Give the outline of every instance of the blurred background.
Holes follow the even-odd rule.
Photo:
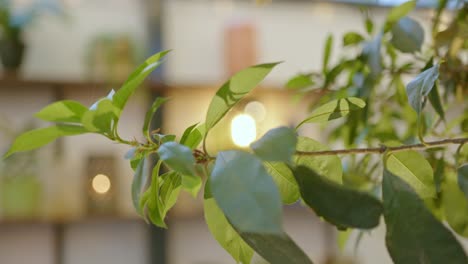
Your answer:
[[[212,95],[228,76],[240,69],[256,63],[283,61],[252,96],[231,113],[225,122],[217,127],[208,147],[219,149],[248,143],[274,126],[295,124],[306,115],[307,102],[298,103],[292,92],[281,89],[289,78],[300,72],[321,69],[324,39],[330,34],[340,38],[343,33],[351,30],[364,33],[364,7],[378,24],[383,22],[390,7],[405,1],[397,0],[343,0],[339,1],[281,0],[266,1],[238,0],[0,0],[1,23],[0,58],[3,66],[0,79],[0,154],[6,152],[14,137],[25,130],[47,125],[34,119],[33,114],[55,100],[74,99],[88,105],[107,94],[111,88],[118,89],[130,72],[150,54],[166,49],[173,50],[163,65],[128,104],[119,127],[122,137],[131,138],[139,135],[147,107],[158,95],[171,97],[153,125],[165,132],[180,136],[186,127],[203,120]],[[131,203],[130,188],[133,172],[123,156],[127,150],[125,146],[111,144],[104,138],[93,134],[62,139],[37,151],[17,155],[0,163],[0,264],[73,264],[77,263],[194,264],[234,263],[211,236],[204,222],[201,200],[184,193],[167,219],[170,229],[164,230],[148,225],[137,216]],[[344,247],[339,249],[340,236],[335,229],[322,222],[310,211],[298,205],[285,208],[285,227],[292,237],[317,263],[325,263],[335,256],[365,264],[391,263],[384,245],[384,227],[365,234],[352,233]],[[412,16],[428,29],[436,0],[421,0]],[[318,140],[322,137],[313,126],[300,132]],[[342,44],[336,40],[334,49],[339,50]],[[359,249],[354,250],[356,240],[361,240]],[[238,137],[241,132],[251,138]]]

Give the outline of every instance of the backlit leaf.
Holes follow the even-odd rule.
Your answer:
[[[396,22],[402,18],[408,15],[416,6],[416,0],[412,0],[404,3],[391,9],[388,15],[387,16],[386,23],[391,23],[389,24]]]
[[[146,158],[142,158],[137,160],[138,162],[132,183],[131,190],[132,199],[134,207],[139,214],[143,216],[143,212],[142,209],[144,209],[140,207],[140,202],[141,196],[145,189],[147,183],[148,175],[146,164]]]
[[[343,38],[343,46],[348,46],[355,45],[361,43],[364,39],[364,37],[358,33],[354,32],[349,32],[345,34]]]
[[[47,106],[35,114],[36,117],[46,121],[59,122],[69,122],[80,123],[83,115],[89,109],[77,101],[69,100],[65,100],[63,101],[59,101],[51,104]]]
[[[292,172],[289,168],[285,163],[277,162],[264,162],[264,165],[267,171],[273,178],[279,190],[283,203],[287,204],[291,204],[296,202],[300,198],[299,188]]]
[[[314,81],[311,79],[311,75],[307,74],[298,74],[298,75],[292,78],[287,82],[286,86],[288,89],[297,90],[309,87],[313,85],[314,85]]]

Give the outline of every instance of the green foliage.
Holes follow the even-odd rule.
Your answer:
[[[208,228],[218,242],[239,263],[250,263],[254,252],[270,263],[311,264],[311,260],[285,232],[282,225],[282,205],[302,201],[325,220],[339,228],[371,229],[377,226],[382,212],[387,226],[386,246],[396,264],[431,263],[468,263],[465,252],[447,227],[441,223],[445,220],[452,230],[468,238],[468,177],[467,98],[466,60],[463,56],[468,48],[466,39],[468,3],[459,9],[443,31],[439,31],[440,18],[447,1],[442,1],[434,20],[431,45],[423,45],[424,33],[420,25],[407,16],[415,7],[417,1],[409,1],[391,10],[383,26],[379,28],[365,11],[366,37],[353,31],[342,35],[343,55],[334,50],[332,59],[333,36],[328,36],[324,46],[322,69],[299,74],[289,80],[285,87],[302,96],[310,92],[316,98],[309,114],[296,128],[308,123],[320,123],[322,129],[320,138],[326,139],[326,145],[308,137],[297,135],[294,129],[280,127],[269,130],[246,151],[226,150],[211,154],[205,149],[208,132],[238,103],[243,99],[270,73],[277,63],[255,65],[240,71],[221,86],[209,105],[205,122],[189,126],[178,141],[175,135],[149,130],[154,115],[167,99],[158,97],[148,110],[142,129],[144,142],[122,139],[118,131],[118,122],[128,100],[151,72],[159,66],[168,51],[155,54],[136,69],[117,92],[112,91],[89,108],[71,100],[59,101],[43,108],[35,116],[56,125],[30,131],[18,136],[5,156],[38,148],[60,137],[91,133],[99,134],[116,143],[128,145],[130,149],[125,156],[135,173],[131,188],[132,200],[137,212],[147,221],[164,228],[166,215],[175,204],[182,189],[196,197],[204,183],[204,213]],[[422,111],[429,100],[434,111]],[[447,145],[459,146],[454,154]],[[333,146],[344,146],[344,149],[329,150]],[[376,159],[375,155],[384,155],[383,161]],[[413,79],[404,88],[407,78]],[[427,136],[433,141],[424,142]]]

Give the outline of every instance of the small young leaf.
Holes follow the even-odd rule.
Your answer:
[[[408,17],[404,17],[394,24],[391,30],[392,34],[391,42],[395,48],[405,53],[412,53],[418,51],[420,51],[424,40],[424,31],[421,25],[416,21]]]
[[[251,144],[251,148],[255,154],[265,161],[280,161],[289,162],[296,149],[297,138],[296,134],[294,130],[287,127],[280,127],[278,128],[272,129],[265,134],[262,138]]]
[[[147,139],[150,140],[150,132],[149,130],[151,121],[155,112],[158,110],[161,105],[168,101],[168,98],[164,98],[158,97],[153,103],[151,107],[147,112],[145,118],[143,128],[142,130]]]
[[[418,76],[407,85],[406,89],[410,105],[411,105],[418,115],[422,112],[422,101],[423,97],[428,95],[433,87],[434,87],[435,83],[438,78],[439,74],[439,65],[437,64],[432,67],[419,74]]]
[[[321,176],[309,168],[302,166],[298,166],[293,172],[300,189],[301,195],[305,203],[313,209],[317,214],[325,219],[339,228],[353,228],[368,229],[376,227],[379,223],[379,220],[383,210],[381,202],[376,198],[369,194],[346,187],[333,182]]]
[[[195,198],[196,198],[202,186],[202,180],[199,176],[193,175],[182,175],[182,188],[187,191]]]
[[[431,166],[427,160],[419,153],[414,151],[403,151],[390,154],[387,158],[385,163],[387,169],[392,173],[402,178],[423,198],[435,197],[435,191],[433,177],[433,171]]]
[[[244,242],[235,229],[233,228],[224,215],[222,211],[218,206],[214,198],[205,198],[204,203],[204,214],[205,220],[212,235],[218,242],[236,261],[236,263],[246,264],[250,264],[253,254],[252,248]]]
[[[283,203],[288,204],[292,204],[296,202],[300,197],[299,188],[295,179],[292,172],[286,164],[279,162],[264,162],[264,165],[267,171],[273,178],[279,190]]]
[[[161,160],[172,169],[182,174],[187,175],[195,175],[195,169],[194,165],[195,163],[195,159],[193,156],[191,149],[183,145],[179,144],[175,142],[168,142],[161,145],[157,151],[159,155]]]
[[[306,88],[311,86],[315,84],[313,80],[311,79],[311,75],[309,74],[298,74],[298,75],[292,78],[287,82],[286,87],[287,88],[293,90],[298,90]]]
[[[159,186],[160,190],[159,193],[161,202],[164,210],[163,209],[162,215],[165,216],[169,210],[174,206],[180,193],[182,185],[182,180],[180,174],[174,171],[170,171],[161,175],[159,181],[160,185]]]
[[[364,37],[358,33],[354,32],[349,32],[345,34],[343,38],[343,46],[349,46],[358,44],[364,41]]]
[[[331,54],[333,43],[333,36],[331,35],[330,34],[327,38],[325,45],[324,51],[323,64],[322,66],[323,70],[323,74],[324,72],[325,76],[328,71],[328,67],[329,61]]]
[[[92,108],[83,114],[81,121],[84,127],[90,131],[94,132],[112,134],[113,126],[118,119],[116,112],[117,110],[110,99],[104,98],[97,102]]]
[[[114,104],[118,110],[117,116],[120,116],[121,111],[122,111],[131,95],[135,92],[136,88],[143,83],[147,76],[161,64],[160,60],[166,56],[170,51],[163,51],[156,54],[147,59],[144,63],[137,67],[137,68],[129,77],[122,86],[116,93],[113,98]]]
[[[153,169],[152,172],[151,182],[147,190],[143,191],[140,196],[138,210],[142,213],[145,220],[149,219],[155,225],[160,227],[167,228],[164,222],[164,216],[161,215],[162,210],[161,205],[159,198],[159,174],[162,161],[159,161]],[[147,183],[146,182],[141,185],[146,187]]]
[[[268,234],[252,233],[240,232],[240,235],[245,242],[255,250],[260,256],[271,264],[312,264],[312,262],[304,252],[287,234],[283,232],[280,234]]]
[[[465,195],[465,196],[468,201],[468,163],[467,163],[458,168],[457,172],[458,174],[458,184],[460,188]]]
[[[83,134],[88,132],[88,130],[81,126],[61,124],[62,125],[50,126],[51,127],[37,129],[26,132],[17,137],[8,151],[3,158],[6,158],[13,154],[17,152],[21,152],[28,151],[41,147],[59,138],[65,136],[71,136],[76,135]]]
[[[180,143],[190,148],[190,149],[194,149],[198,147],[198,146],[201,142],[202,141],[205,134],[205,125],[206,124],[202,123],[191,129],[190,132],[187,132],[189,129],[186,130],[180,141]],[[188,133],[187,135],[185,134]]]
[[[146,158],[142,158],[137,160],[138,164],[135,170],[134,178],[133,179],[131,188],[131,192],[133,204],[137,212],[141,215],[143,215],[143,211],[141,210],[144,209],[140,207],[140,201],[142,192],[144,192],[144,189],[147,183],[148,174],[147,171],[146,162]]]
[[[364,108],[366,104],[363,100],[355,97],[351,97],[347,98],[334,100],[319,107],[312,112],[311,115],[301,122],[297,127],[297,128],[301,126],[306,123],[311,123],[324,122],[343,117],[347,115],[352,111],[358,110]]]
[[[309,168],[313,170],[319,174],[324,176],[328,179],[336,183],[341,184],[342,182],[342,171],[343,171],[340,159],[336,155],[320,156],[314,156],[296,155],[293,161],[296,166],[302,165]],[[309,152],[329,150],[328,147],[312,139],[305,137],[298,137],[297,150],[300,151],[305,151]]]
[[[408,15],[416,6],[416,0],[412,0],[404,3],[391,9],[391,10],[387,16],[386,23],[388,24],[392,24],[396,22],[402,18]]]
[[[250,67],[240,71],[233,76],[217,91],[209,106],[206,117],[206,133],[219,122],[233,106],[245,96],[263,80],[278,63],[271,63],[269,64],[262,64]]]
[[[66,100],[62,101],[58,101],[47,106],[35,114],[36,117],[46,121],[57,122],[65,122],[80,123],[82,117],[84,113],[88,111],[87,107],[76,101],[70,100]]]
[[[386,245],[391,257],[396,264],[433,263],[444,263],[448,260],[454,264],[463,264],[468,263],[468,259],[462,247],[451,232],[431,214],[423,202],[407,183],[387,170],[384,171],[383,185],[384,217],[387,228],[386,233]]]
[[[191,133],[197,126],[200,123],[196,123],[192,125],[185,129],[179,143],[185,145],[185,143],[187,140],[187,139]]]
[[[468,237],[468,201],[464,193],[460,189],[460,183],[457,184],[457,178],[454,173],[447,173],[445,180],[442,186],[443,192],[442,196],[442,200],[444,211],[445,218],[452,229],[460,235],[464,237]]]
[[[282,232],[282,210],[281,199],[277,187],[269,174],[266,171],[261,161],[253,155],[242,151],[233,150],[220,152],[217,157],[210,179],[211,193],[231,224],[238,230],[242,232],[247,232],[277,234]]]
[[[368,17],[365,20],[365,25],[366,31],[369,35],[373,33],[374,25],[373,21]]]

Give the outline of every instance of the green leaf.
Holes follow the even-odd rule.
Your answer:
[[[88,111],[87,107],[76,101],[70,100],[66,100],[62,101],[58,101],[47,106],[35,114],[36,117],[46,121],[57,122],[65,122],[80,123],[82,117],[84,113]]]
[[[300,197],[299,188],[295,179],[292,172],[286,164],[279,162],[264,162],[264,165],[267,171],[273,178],[279,190],[281,197],[283,203],[288,204],[292,204],[296,202]]]
[[[204,200],[204,214],[205,220],[212,235],[218,242],[237,262],[235,263],[250,264],[253,254],[252,248],[244,242],[240,236],[227,220],[222,211],[218,206],[214,198],[209,198]]]
[[[182,185],[182,179],[179,173],[173,172],[175,171],[170,171],[160,176],[159,186],[160,190],[159,192],[160,198],[161,203],[163,207],[162,215],[165,216],[169,210],[171,208],[174,206],[180,193]]]
[[[439,94],[437,82],[435,82],[434,86],[429,93],[428,97],[430,102],[434,109],[438,114],[442,120],[445,120],[445,113],[440,96]]]
[[[269,130],[265,135],[255,142],[250,145],[255,154],[265,161],[280,161],[289,162],[296,149],[297,139],[296,134],[294,130],[287,127],[281,127]]]
[[[205,124],[199,124],[199,125],[191,129],[189,127],[184,133],[180,141],[180,143],[190,148],[191,149],[196,149],[203,139],[203,137],[205,134]]]
[[[396,22],[402,18],[408,15],[416,6],[416,0],[411,0],[393,8],[392,9],[387,16],[386,22],[387,24],[391,24]]]
[[[265,78],[278,63],[271,63],[269,64],[262,64],[253,66],[240,71],[233,76],[219,89],[209,105],[206,118],[206,133],[219,122],[233,106],[243,98]]]
[[[261,161],[253,155],[242,151],[233,150],[220,152],[217,157],[210,179],[211,191],[217,203],[231,223],[235,226],[237,230],[244,232],[267,233],[282,233],[282,208],[280,195],[276,186],[270,175],[266,171]]]
[[[373,33],[374,25],[373,21],[367,17],[365,20],[365,25],[366,31],[368,34],[372,34]]]
[[[116,112],[117,110],[110,99],[104,98],[97,102],[88,111],[83,114],[81,122],[86,129],[93,132],[104,133],[112,135],[113,127],[118,119]]]
[[[457,171],[458,175],[458,184],[460,188],[465,195],[465,196],[468,201],[468,163],[459,167]]]
[[[200,190],[202,186],[202,180],[199,176],[193,175],[182,175],[182,188],[190,193],[194,198],[197,197],[198,193]]]
[[[354,190],[331,181],[308,168],[303,166],[298,166],[293,172],[300,189],[301,195],[305,203],[315,211],[321,217],[340,228],[353,228],[368,229],[376,227],[379,223],[379,220],[383,210],[381,202],[378,199],[367,193]]]
[[[28,151],[39,148],[61,137],[66,136],[70,136],[82,134],[89,132],[85,128],[81,126],[61,124],[61,125],[52,126],[44,128],[37,129],[26,132],[17,137],[8,151],[3,158],[6,158],[15,153],[20,152]]]
[[[260,256],[271,264],[312,264],[312,262],[307,256],[302,249],[298,247],[292,239],[286,234],[284,232],[280,234],[268,234],[250,233],[240,232],[240,235],[246,243],[256,251]]]
[[[157,151],[159,155],[161,160],[172,169],[182,174],[187,175],[195,175],[195,159],[193,156],[191,149],[183,145],[179,144],[175,142],[168,142],[160,145]]]
[[[342,167],[340,159],[336,155],[318,156],[314,156],[296,155],[293,160],[296,166],[302,165],[317,172],[317,173],[326,177],[330,180],[341,185],[342,181]],[[305,137],[298,137],[297,150],[300,151],[305,151],[309,152],[329,150],[328,147],[312,139]]]
[[[457,181],[456,176],[452,173],[447,173],[446,179],[442,186],[443,191],[442,200],[444,211],[445,218],[452,229],[456,231],[460,236],[468,237],[468,201],[465,194],[459,189],[460,183],[459,181],[457,185]]]
[[[412,107],[419,115],[422,110],[422,101],[423,97],[428,95],[434,86],[439,75],[439,65],[437,64],[432,67],[419,74],[418,76],[407,85],[406,90],[408,96],[409,102]]]
[[[192,125],[185,129],[179,143],[185,145],[185,143],[187,140],[187,139],[191,133],[197,126],[200,123],[196,123]]]
[[[292,78],[287,82],[286,86],[288,89],[297,90],[303,89],[311,86],[315,84],[315,82],[310,78],[313,77],[309,74],[298,74],[298,75]]]
[[[147,112],[145,118],[143,128],[142,130],[147,139],[150,140],[150,132],[149,130],[152,118],[153,118],[153,116],[157,111],[161,105],[168,101],[168,98],[166,98],[158,97],[153,103],[151,107]]]
[[[138,66],[136,70],[132,73],[122,86],[116,93],[113,98],[114,105],[117,107],[118,111],[117,116],[120,116],[121,111],[122,111],[131,95],[135,92],[136,88],[141,85],[148,75],[154,70],[161,64],[160,60],[166,56],[170,51],[166,50],[156,54],[147,59],[144,63]]]
[[[352,111],[358,110],[364,108],[366,104],[363,100],[355,97],[349,97],[347,98],[334,100],[325,104],[320,106],[316,109],[304,120],[296,127],[296,129],[306,123],[312,123],[325,122],[346,116]]]
[[[408,17],[404,17],[394,24],[391,30],[392,34],[391,42],[395,48],[405,53],[412,53],[418,51],[420,51],[424,40],[424,31],[421,25],[416,21]]]
[[[390,154],[385,160],[386,167],[390,172],[402,178],[423,198],[435,197],[435,188],[433,178],[433,171],[431,166],[427,160],[419,153],[414,151],[403,151]]]
[[[364,37],[358,33],[354,32],[349,32],[345,34],[343,38],[343,46],[349,46],[358,44],[364,41]]]
[[[132,183],[131,190],[131,192],[133,204],[137,212],[141,215],[143,215],[143,211],[141,210],[144,209],[140,207],[140,201],[142,193],[146,190],[143,189],[146,187],[148,175],[146,165],[146,158],[142,158],[137,160],[138,164],[137,165]]]
[[[167,228],[164,222],[164,216],[161,215],[162,211],[161,204],[159,198],[159,174],[162,161],[158,161],[152,172],[151,182],[148,188],[144,191],[140,191],[141,194],[140,197],[137,210],[144,216],[146,221],[149,218],[152,223],[160,227]],[[147,186],[146,179],[143,180],[146,181],[140,184],[143,188]]]
[[[372,80],[378,76],[382,71],[382,61],[381,50],[382,38],[382,34],[378,34],[373,40],[369,41],[367,41],[363,47],[363,51],[362,52],[364,56],[365,54],[366,62],[367,64],[370,69],[370,77],[372,77]]]
[[[434,263],[445,263],[448,261],[452,264],[463,264],[468,263],[468,259],[462,247],[451,232],[441,223],[436,219],[426,207],[424,203],[406,182],[386,170],[384,172],[383,185],[384,217],[387,229],[386,234],[386,245],[392,259],[395,264]]]
[[[330,34],[327,38],[325,45],[324,52],[323,63],[322,68],[323,66],[323,74],[324,72],[325,76],[328,71],[328,67],[329,61],[331,54],[333,43],[333,36],[331,35]]]

